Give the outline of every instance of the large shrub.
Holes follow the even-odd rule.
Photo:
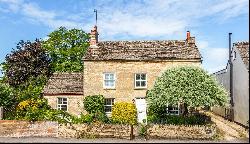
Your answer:
[[[112,121],[116,123],[128,124],[132,124],[133,125],[137,123],[137,113],[135,104],[127,102],[118,102],[114,104],[112,108]]]
[[[104,97],[101,95],[94,95],[92,96],[86,96],[84,99],[84,107],[86,111],[90,114],[100,112],[100,113],[104,113]]]
[[[184,114],[188,114],[187,107],[194,107],[217,106],[223,106],[228,103],[228,99],[226,90],[219,84],[217,82],[213,76],[209,75],[206,71],[199,67],[189,66],[182,66],[180,67],[175,67],[168,69],[159,77],[157,79],[154,85],[153,89],[149,90],[146,97],[149,107],[149,114],[156,114],[161,115],[165,113],[166,108],[167,104],[173,105],[173,106],[179,103],[183,103],[185,108]]]

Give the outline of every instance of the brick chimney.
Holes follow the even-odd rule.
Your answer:
[[[187,31],[187,33],[186,40],[189,41],[190,37],[190,31]]]
[[[195,37],[191,37],[190,31],[187,31],[187,33],[186,42],[191,44],[195,44]]]
[[[98,36],[97,27],[96,24],[92,30],[91,29],[90,38],[90,46],[93,45],[91,46],[96,46],[98,42]]]

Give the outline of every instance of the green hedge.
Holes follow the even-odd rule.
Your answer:
[[[211,118],[210,117],[203,114],[196,114],[187,116],[177,115],[166,115],[162,116],[152,115],[147,117],[148,123],[161,124],[167,124],[184,125],[203,125],[211,122]]]

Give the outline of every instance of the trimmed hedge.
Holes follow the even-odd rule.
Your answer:
[[[196,114],[187,116],[177,115],[168,115],[162,116],[152,115],[147,117],[149,123],[160,124],[166,124],[183,125],[204,125],[211,122],[211,118],[210,117],[203,114]]]
[[[127,102],[118,102],[114,104],[112,110],[112,121],[115,123],[127,124],[131,124],[133,125],[137,124],[137,113],[135,104]]]

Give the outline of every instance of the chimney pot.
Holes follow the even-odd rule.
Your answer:
[[[97,27],[96,24],[92,30],[91,29],[90,38],[90,45],[97,45],[98,41],[98,36]]]

